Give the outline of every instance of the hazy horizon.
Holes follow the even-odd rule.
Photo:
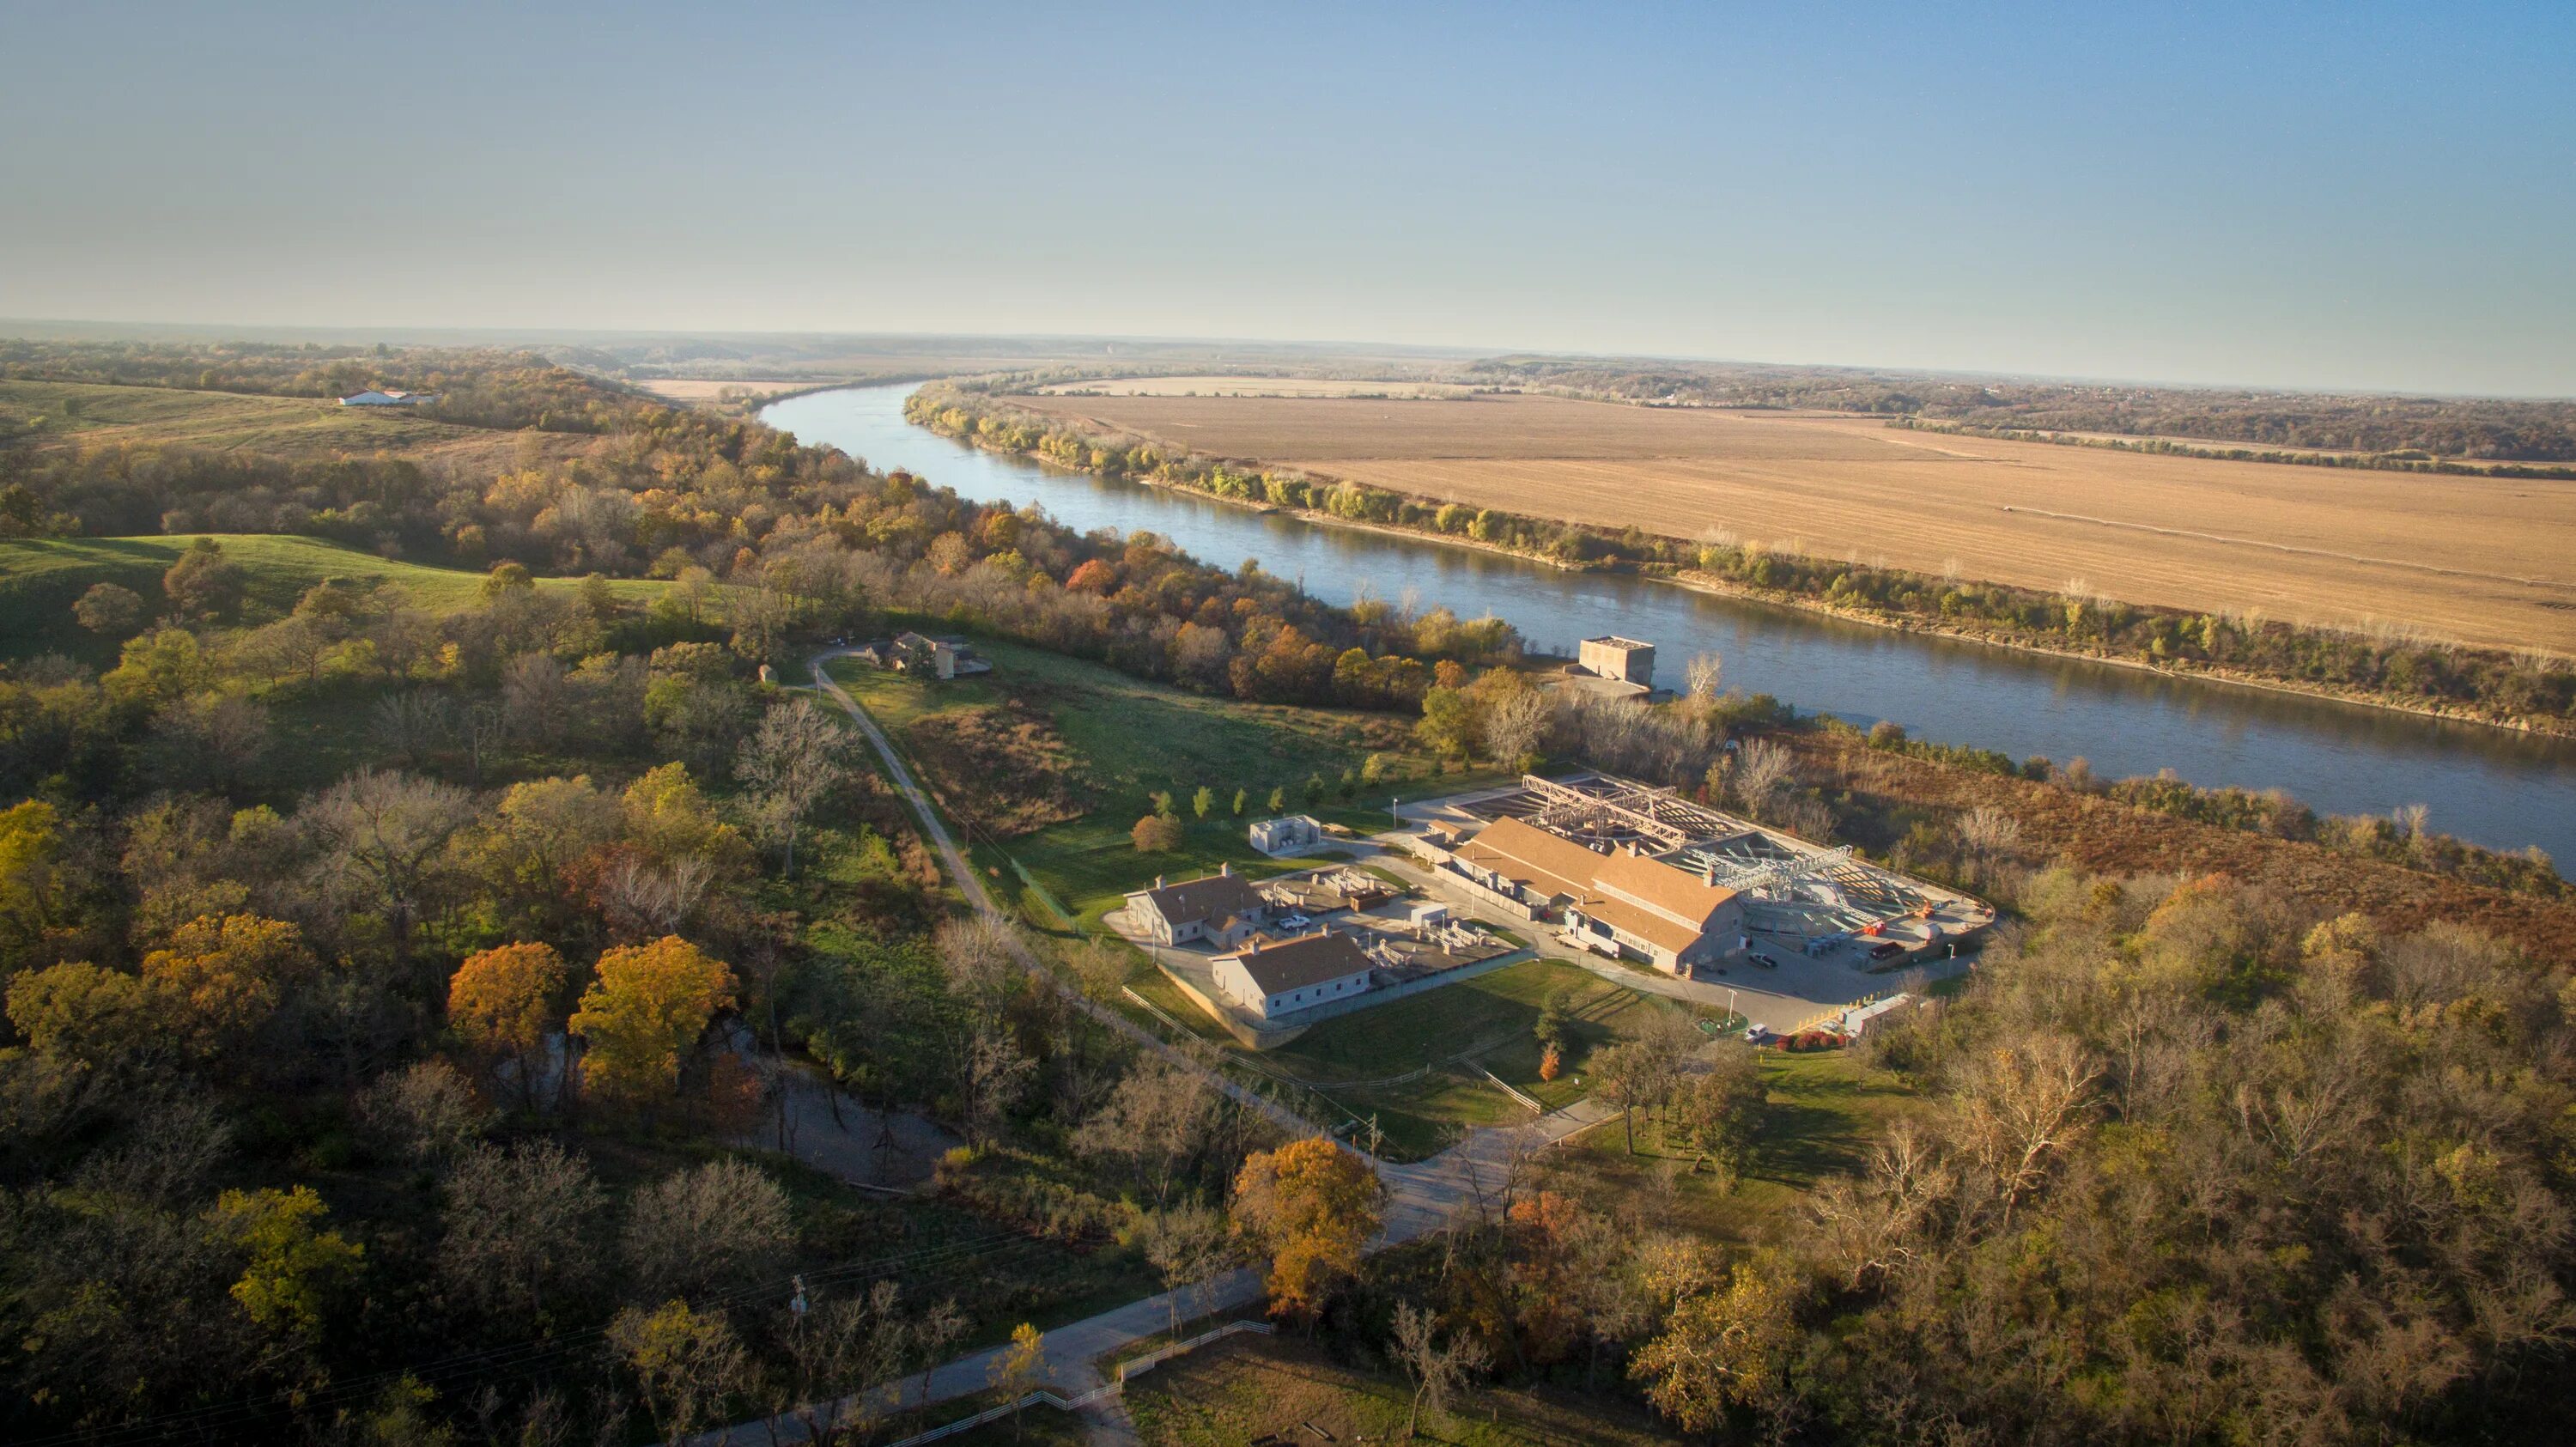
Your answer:
[[[0,155],[0,316],[280,331],[876,335],[1207,340],[1617,356],[2259,388],[2557,397],[2576,393],[2576,103],[2559,74],[2576,51],[2576,10],[2544,5],[2239,9],[2212,15],[2075,15],[2039,8],[1944,15],[1862,6],[1784,13],[1671,8],[1119,13],[772,5],[736,11],[647,3],[589,15],[464,6],[402,21],[300,3],[227,8],[29,5],[0,23],[29,64],[0,95],[0,120],[23,142]]]

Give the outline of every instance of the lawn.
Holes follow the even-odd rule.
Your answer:
[[[1619,986],[1569,963],[1532,959],[1434,990],[1323,1022],[1263,1057],[1264,1063],[1311,1082],[1352,1114],[1375,1118],[1394,1155],[1419,1157],[1453,1142],[1462,1127],[1523,1122],[1530,1113],[1478,1073],[1478,1065],[1554,1110],[1584,1096],[1583,1065],[1595,1049],[1638,1034],[1646,1024],[1687,1010],[1678,1002]],[[1561,990],[1568,996],[1568,1049],[1557,1081],[1539,1080],[1541,1050],[1534,1032],[1544,1001]],[[1379,1083],[1471,1050],[1476,1059],[1436,1068],[1418,1079]]]
[[[1222,863],[1259,876],[1292,868],[1253,851],[1243,833],[1249,818],[1264,816],[1270,790],[1285,787],[1290,807],[1363,830],[1384,820],[1379,810],[1332,796],[1311,805],[1304,795],[1309,778],[1333,784],[1375,751],[1396,758],[1409,774],[1428,774],[1434,763],[1414,750],[1407,721],[1391,715],[1261,704],[1192,694],[1078,659],[1006,643],[978,640],[977,648],[996,665],[991,674],[939,683],[843,661],[831,673],[915,758],[910,733],[933,715],[1012,705],[1046,718],[1076,759],[1082,816],[1004,840],[977,826],[972,797],[979,781],[943,778],[924,768],[924,782],[978,844],[980,866],[998,870],[1034,924],[1061,928],[1056,912],[1017,878],[1024,869],[1064,912],[1092,931],[1125,896],[1160,875],[1177,879],[1215,871]],[[1155,791],[1169,791],[1189,826],[1184,846],[1173,853],[1140,857],[1130,835]],[[1202,784],[1214,790],[1217,805],[1204,822],[1191,817],[1191,795]],[[1237,789],[1248,793],[1245,816],[1231,812]]]
[[[196,539],[195,534],[174,536],[0,539],[0,611],[9,621],[0,632],[0,656],[26,656],[50,650],[90,656],[101,649],[96,639],[81,630],[69,612],[74,601],[94,583],[112,582],[137,592],[153,609],[162,606],[161,576]],[[303,591],[326,578],[373,579],[401,588],[413,605],[435,613],[477,606],[484,576],[479,573],[394,560],[334,542],[294,535],[219,534],[212,537],[247,574],[246,609],[252,617],[283,615]],[[613,580],[611,586],[627,602],[649,601],[667,586],[655,580]],[[561,590],[578,586],[573,579],[541,579],[538,586]]]
[[[1401,1440],[1412,1395],[1409,1383],[1341,1365],[1312,1344],[1288,1338],[1244,1335],[1226,1339],[1162,1365],[1128,1383],[1125,1400],[1146,1447],[1197,1447],[1265,1441],[1320,1443]],[[1672,1440],[1636,1406],[1616,1399],[1540,1388],[1478,1391],[1464,1399],[1446,1421],[1425,1421],[1419,1440],[1471,1447],[1619,1447]]]
[[[1865,1171],[1871,1147],[1895,1121],[1925,1108],[1926,1102],[1894,1074],[1866,1066],[1850,1050],[1798,1054],[1765,1050],[1761,1056],[1769,1097],[1751,1165],[1732,1191],[1721,1194],[1708,1176],[1692,1172],[1687,1154],[1664,1149],[1657,1124],[1638,1117],[1636,1155],[1627,1153],[1622,1127],[1614,1120],[1569,1143],[1569,1166],[1590,1184],[1621,1195],[1648,1197],[1669,1221],[1726,1240],[1751,1243],[1770,1239],[1804,1194],[1827,1176]]]
[[[0,381],[0,422],[36,424],[20,447],[183,446],[219,451],[242,451],[289,459],[327,459],[347,455],[447,453],[463,449],[489,453],[506,464],[520,444],[521,433],[435,420],[405,408],[342,408],[334,398],[284,397],[171,388],[25,380]],[[553,453],[576,449],[589,439],[541,436],[531,445]]]

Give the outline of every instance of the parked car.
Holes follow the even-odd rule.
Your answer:
[[[1869,958],[1873,960],[1884,960],[1895,956],[1904,952],[1907,946],[1900,942],[1888,941],[1873,946],[1869,951]]]
[[[1762,967],[1772,969],[1780,968],[1779,961],[1769,956],[1759,953],[1753,953],[1748,956],[1753,963]]]
[[[1279,922],[1282,928],[1290,930],[1301,930],[1307,927],[1311,922],[1307,917],[1299,913],[1292,912],[1282,917]]]

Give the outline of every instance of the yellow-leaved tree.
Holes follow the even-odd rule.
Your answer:
[[[676,935],[652,943],[609,950],[598,962],[597,974],[568,1023],[585,1044],[582,1074],[585,1087],[611,1099],[638,1105],[669,1097],[677,1085],[683,1062],[696,1049],[715,1013],[736,1004],[736,980],[728,967]]]
[[[1383,1187],[1364,1159],[1326,1139],[1316,1136],[1248,1156],[1235,1181],[1230,1211],[1235,1229],[1272,1258],[1266,1285],[1274,1313],[1310,1315],[1318,1310],[1335,1285],[1355,1272],[1365,1246],[1381,1228]]]

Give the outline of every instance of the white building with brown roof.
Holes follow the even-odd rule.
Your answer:
[[[1251,948],[1215,959],[1212,972],[1216,986],[1232,1003],[1266,1020],[1365,993],[1373,984],[1373,966],[1368,956],[1349,934],[1321,930],[1280,943],[1257,939]]]
[[[1155,888],[1126,895],[1127,914],[1155,943],[1166,946],[1203,941],[1223,950],[1237,947],[1270,921],[1270,906],[1257,889],[1225,865],[1218,874],[1167,886],[1158,876]]]
[[[1565,925],[1588,947],[1602,953],[1646,960],[1672,973],[1686,974],[1697,964],[1714,961],[1735,946],[1743,931],[1742,906],[1735,891],[1711,885],[1697,875],[1644,855],[1626,851],[1606,854],[1513,817],[1492,823],[1456,848],[1447,868],[1481,887],[1512,899],[1538,913],[1560,908]]]

